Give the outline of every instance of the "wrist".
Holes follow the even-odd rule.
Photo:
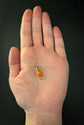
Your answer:
[[[38,113],[40,112],[36,112],[32,111],[34,112],[29,111],[25,111],[26,118],[26,122],[25,125],[45,125],[43,124],[48,125],[62,125],[62,112],[53,113],[49,112],[45,112],[41,113],[43,112]]]

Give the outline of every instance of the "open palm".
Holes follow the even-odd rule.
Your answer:
[[[65,52],[63,40],[61,33],[58,27],[54,26],[52,30],[52,28],[49,16],[47,12],[41,12],[41,8],[38,6],[34,8],[33,13],[31,9],[27,9],[24,13],[22,20],[21,29],[20,36],[21,34],[21,53],[18,48],[14,47],[11,48],[9,56],[9,64],[10,70],[9,81],[11,89],[14,95],[19,106],[28,111],[28,110],[32,110],[46,112],[55,112],[61,110],[66,93],[67,89],[68,77],[69,68],[68,63]],[[45,74],[45,78],[41,80],[37,75],[35,69],[34,65],[32,64],[36,62],[38,65],[38,67],[42,72],[44,76]]]

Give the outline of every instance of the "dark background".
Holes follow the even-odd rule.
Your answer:
[[[42,11],[47,11],[49,14],[51,19],[52,25],[52,26],[56,25],[61,29],[63,36],[68,59],[70,67],[69,81],[67,94],[66,97],[63,108],[63,125],[79,125],[83,124],[84,102],[84,92],[83,94],[84,87],[84,79],[83,81],[84,74],[84,70],[83,66],[84,62],[84,54],[83,50],[84,46],[84,31],[83,33],[84,26],[84,22],[83,15],[84,17],[83,9],[82,11],[83,6],[80,0],[54,0],[56,1],[50,0],[19,0],[15,1],[5,0],[0,0],[0,125],[24,125],[25,121],[25,116],[24,112],[16,103],[13,95],[9,87],[8,80],[9,71],[8,62],[8,56],[9,50],[12,46],[16,46],[20,48],[20,36],[19,36],[21,20],[23,12],[28,8],[33,9],[36,5],[40,5],[42,7]]]

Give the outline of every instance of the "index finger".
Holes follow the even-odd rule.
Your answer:
[[[21,49],[25,47],[32,46],[32,39],[31,32],[32,34],[31,28],[32,30],[31,26],[32,28],[32,10],[31,9],[27,9],[24,13],[22,19],[21,28],[20,32],[21,44]]]

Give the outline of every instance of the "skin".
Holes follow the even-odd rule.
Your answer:
[[[21,46],[21,52],[18,48],[14,47],[13,46],[10,50],[9,57],[9,70],[10,68],[9,83],[10,87],[15,97],[17,103],[25,112],[26,116],[26,120],[25,124],[28,125],[45,125],[50,124],[55,125],[53,124],[61,125],[62,123],[62,115],[61,117],[62,112],[62,108],[63,104],[66,94],[68,82],[69,66],[66,55],[63,39],[60,29],[56,26],[52,27],[49,15],[47,12],[42,12],[41,7],[39,6],[35,6],[37,7],[34,7],[33,11],[30,9],[25,10],[24,14],[23,14],[20,32]],[[37,77],[35,68],[32,64],[36,62],[37,62],[39,67],[43,74],[47,75],[46,76],[43,80],[41,80]]]

